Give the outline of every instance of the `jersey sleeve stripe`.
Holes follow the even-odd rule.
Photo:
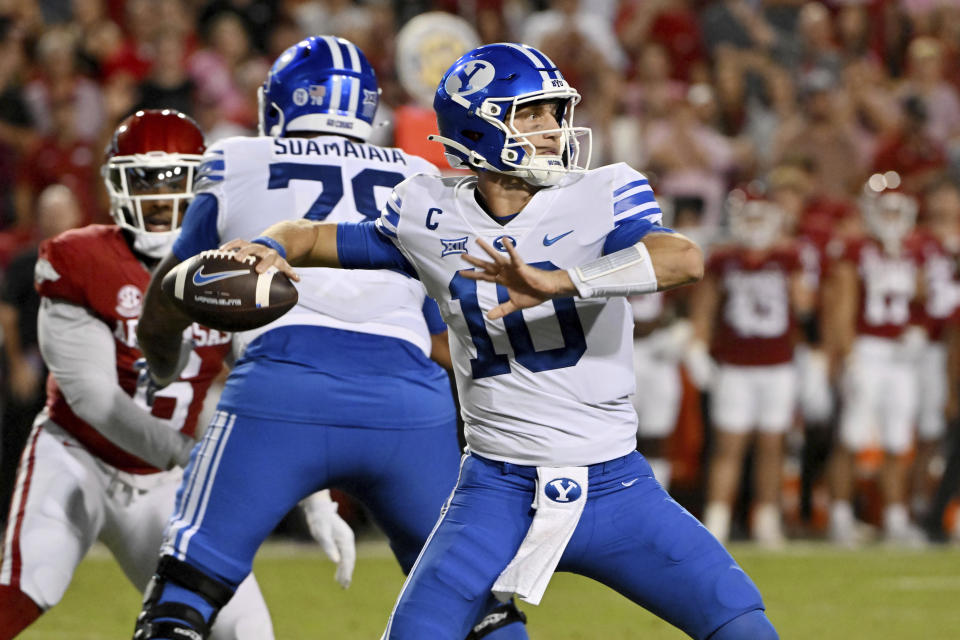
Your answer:
[[[225,160],[221,159],[212,159],[201,162],[198,173],[203,174],[216,171],[225,171]]]
[[[376,229],[382,234],[391,238],[397,238],[397,234],[395,230],[388,228],[383,216],[375,221]]]
[[[653,207],[649,207],[643,210],[639,210],[632,215],[621,218],[614,221],[614,228],[618,228],[625,223],[638,220],[648,220],[654,222],[659,222],[662,217],[662,212],[655,202]]]
[[[637,187],[650,184],[647,179],[640,179],[629,183],[613,191],[613,197],[616,198]]]
[[[395,191],[392,191],[389,197],[389,202],[393,205],[394,209],[398,210],[402,208],[402,201],[399,197]]]
[[[619,224],[638,215],[645,217],[655,214],[659,214],[662,213],[657,201],[653,201],[626,210],[619,214],[615,214],[615,224]]]
[[[638,192],[633,195],[618,201],[614,205],[614,215],[617,216],[631,210],[638,205],[653,203],[656,204],[656,200],[652,190],[648,186],[646,190]]]

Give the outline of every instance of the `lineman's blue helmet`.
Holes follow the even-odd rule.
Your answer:
[[[296,131],[316,131],[353,137],[366,141],[372,132],[372,124],[379,100],[379,90],[374,70],[357,46],[345,39],[331,36],[312,36],[287,49],[274,63],[259,94],[260,104],[259,122],[261,135],[283,136]]]
[[[567,83],[554,63],[537,49],[523,44],[499,43],[478,47],[457,60],[441,79],[434,101],[440,135],[430,137],[444,144],[447,157],[452,166],[464,166],[518,176],[535,185],[545,186],[556,184],[566,173],[585,170],[589,164],[589,128],[572,126],[574,106],[580,101],[580,94]],[[529,102],[558,100],[557,121],[560,129],[521,135],[512,124],[515,109]],[[561,133],[564,148],[560,155],[538,156],[535,147],[527,138],[546,133]],[[587,154],[581,154],[581,135],[587,147]]]

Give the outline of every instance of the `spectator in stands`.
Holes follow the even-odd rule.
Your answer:
[[[925,130],[928,135],[948,148],[960,138],[960,97],[956,88],[945,80],[943,65],[943,50],[939,40],[925,36],[913,39],[908,50],[908,59],[907,74],[899,88],[900,94],[906,96],[917,96],[923,103],[927,116]]]
[[[670,60],[671,77],[686,83],[707,81],[709,74],[705,48],[698,18],[690,0],[626,0],[621,3],[616,22],[617,34],[630,62],[637,60],[645,46],[651,42],[662,45]],[[631,75],[636,71],[630,69]]]
[[[838,84],[837,79],[831,72],[817,68],[804,76],[801,85],[801,109],[783,123],[776,135],[774,146],[774,160],[779,161],[789,156],[802,156],[811,159],[816,181],[827,195],[842,197],[855,192],[863,183],[865,164],[858,152],[855,128],[847,94]]]
[[[0,19],[0,230],[12,226],[19,217],[26,217],[26,212],[19,216],[15,210],[14,187],[18,161],[37,139],[25,100],[21,83],[25,65],[23,50],[24,31],[11,19],[4,17]]]
[[[26,211],[31,214],[28,218],[18,220],[18,225],[27,228],[35,227],[36,223],[32,216],[38,196],[47,186],[60,183],[69,188],[79,201],[84,225],[102,218],[98,201],[98,168],[100,151],[91,140],[80,137],[81,115],[74,110],[75,102],[67,96],[51,103],[51,134],[44,136],[28,154],[20,165],[17,188],[18,211]]]
[[[14,482],[18,459],[30,430],[33,420],[45,401],[44,385],[46,373],[37,342],[37,317],[39,306],[39,297],[34,288],[34,269],[37,259],[37,247],[33,245],[14,257],[6,270],[0,294],[0,327],[3,337],[4,373],[1,399],[2,417],[0,424],[0,525],[5,519]],[[51,185],[44,190],[38,199],[36,218],[38,242],[74,227],[80,222],[81,214],[77,200],[69,189],[62,185]]]
[[[900,175],[905,190],[911,193],[922,193],[926,187],[939,177],[947,168],[947,158],[945,148],[940,141],[931,137],[927,131],[928,115],[925,102],[918,96],[912,94],[906,96],[901,102],[903,112],[897,128],[881,140],[873,160],[873,172],[881,172],[893,171]]]
[[[253,127],[256,122],[256,111],[251,112],[247,99],[237,81],[235,74],[239,66],[254,55],[249,34],[243,21],[237,13],[225,10],[210,19],[205,36],[206,46],[192,55],[187,63],[191,77],[198,88],[198,101],[208,105],[215,104],[223,118],[244,128]]]
[[[720,224],[723,201],[727,192],[727,179],[734,167],[735,154],[732,142],[703,119],[709,118],[713,97],[712,92],[707,85],[693,85],[685,98],[676,101],[671,105],[668,116],[651,122],[646,133],[645,140],[649,153],[650,168],[659,175],[658,193],[666,196],[698,197],[705,203],[702,224],[715,227]]]
[[[188,115],[193,115],[196,85],[188,73],[185,65],[186,53],[186,44],[182,35],[174,29],[163,29],[158,33],[154,42],[155,55],[150,75],[138,86],[139,102],[139,109],[156,109],[169,108],[177,110]]]
[[[104,125],[104,115],[101,91],[94,81],[79,74],[76,69],[77,49],[74,36],[65,28],[53,28],[44,33],[37,45],[37,60],[39,64],[39,73],[37,78],[28,83],[25,90],[25,96],[32,119],[39,134],[45,135],[56,134],[53,105],[68,103],[75,116],[74,136],[84,140],[95,140]]]

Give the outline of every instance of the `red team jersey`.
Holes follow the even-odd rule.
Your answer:
[[[135,394],[138,375],[132,364],[142,356],[136,342],[136,330],[144,295],[150,280],[150,274],[132,252],[118,226],[92,225],[64,233],[41,244],[39,258],[48,262],[53,272],[43,266],[39,269],[36,287],[41,296],[83,306],[111,328],[115,340],[117,373],[120,386],[131,396]],[[171,427],[193,437],[207,389],[221,369],[223,360],[230,347],[231,335],[195,325],[188,329],[197,345],[180,379],[159,392],[150,411],[154,416],[168,421]],[[47,380],[47,405],[51,420],[71,433],[85,448],[105,462],[123,471],[139,474],[153,473],[159,470],[118,447],[72,412],[52,375]]]
[[[926,231],[920,231],[912,239],[911,243],[922,261],[925,287],[925,300],[921,310],[920,319],[931,340],[940,340],[946,325],[951,319],[957,309],[959,284],[958,279],[957,256],[950,253],[936,236]]]
[[[898,338],[911,322],[911,305],[917,294],[917,272],[920,259],[915,246],[906,242],[900,256],[887,255],[878,241],[868,238],[862,238],[850,242],[845,248],[842,258],[853,263],[857,270],[860,286],[859,307],[857,315],[857,335],[864,335],[891,338]]]
[[[792,361],[794,346],[794,324],[790,298],[790,279],[803,268],[796,247],[786,246],[773,249],[758,258],[751,258],[746,250],[736,247],[717,250],[710,258],[706,270],[715,277],[720,288],[720,300],[713,339],[712,354],[717,361],[728,364],[754,366],[783,364]]]

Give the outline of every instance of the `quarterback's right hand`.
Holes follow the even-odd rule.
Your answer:
[[[338,504],[332,500],[329,490],[322,490],[302,500],[300,504],[304,511],[309,530],[312,536],[321,546],[330,559],[337,564],[335,579],[345,589],[350,586],[356,561],[355,536],[349,525],[337,513]]]
[[[273,248],[260,244],[238,239],[234,239],[224,244],[219,248],[223,251],[234,251],[236,260],[241,261],[248,256],[253,256],[260,259],[254,269],[259,273],[263,273],[272,267],[287,275],[294,282],[300,281],[300,277],[289,263]]]

